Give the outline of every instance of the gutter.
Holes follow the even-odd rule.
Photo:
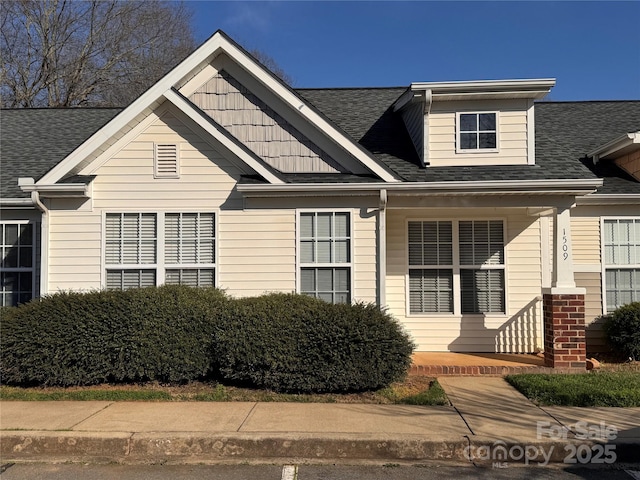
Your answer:
[[[75,197],[88,198],[88,185],[83,183],[74,183],[52,184],[36,185],[33,178],[18,178],[18,184],[22,191],[28,193],[32,193],[36,192],[40,194],[44,197],[49,197],[68,198]]]
[[[640,194],[590,194],[577,198],[576,201],[577,205],[635,205],[640,204]]]
[[[34,205],[32,198],[0,198],[0,207],[7,208],[5,207],[24,208],[32,208]]]
[[[398,193],[428,195],[520,194],[549,194],[584,195],[593,192],[604,183],[602,179],[587,179],[559,180],[495,181],[439,182],[369,183],[359,184],[345,183],[322,183],[269,185],[259,184],[237,184],[237,190],[249,196],[253,194],[272,195],[302,194],[319,195],[377,195],[382,190],[386,190],[390,193]]]

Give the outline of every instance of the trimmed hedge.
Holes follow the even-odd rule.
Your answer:
[[[390,315],[371,304],[330,304],[308,296],[292,294],[271,294],[258,297],[239,299],[232,303],[224,318],[216,326],[214,343],[220,373],[223,379],[231,382],[279,391],[294,392],[342,392],[378,389],[402,378],[410,365],[414,345],[398,323]]]
[[[277,391],[308,392],[334,392],[359,391],[383,387],[402,377],[410,365],[413,346],[407,335],[392,317],[373,305],[333,305],[307,296],[290,294],[273,294],[255,298],[232,299],[217,289],[198,289],[181,286],[164,286],[124,291],[98,291],[87,293],[60,293],[15,308],[3,309],[0,342],[0,378],[4,384],[58,386],[155,381],[177,383],[209,377]]]
[[[620,307],[610,314],[605,321],[604,326],[604,330],[611,345],[626,356],[636,359],[640,359],[640,302],[634,302]]]
[[[3,310],[0,373],[3,383],[69,386],[74,385],[88,385],[109,382],[138,382],[152,380],[167,382],[185,382],[211,374],[211,343],[213,328],[212,320],[228,301],[224,293],[215,289],[194,289],[177,285],[123,291],[98,291],[87,293],[60,293],[11,309]]]

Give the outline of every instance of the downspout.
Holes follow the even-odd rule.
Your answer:
[[[49,233],[49,211],[46,206],[42,203],[38,191],[35,190],[31,192],[31,199],[33,203],[42,213],[41,229],[40,250],[40,289],[39,296],[47,295],[48,291],[48,267]]]
[[[377,231],[379,250],[378,254],[379,290],[379,297],[378,301],[380,308],[386,308],[386,217],[387,195],[387,189],[380,189],[380,199],[378,219],[378,233]]]

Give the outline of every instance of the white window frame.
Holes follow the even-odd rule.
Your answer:
[[[32,231],[31,248],[32,250],[31,267],[0,267],[0,271],[5,272],[16,272],[20,273],[24,272],[26,273],[31,272],[32,276],[31,287],[31,295],[30,300],[36,297],[36,274],[37,270],[36,265],[37,258],[36,251],[36,247],[37,223],[29,220],[4,220],[0,221],[0,225],[6,226],[7,225],[18,225],[18,229],[20,225],[31,225]],[[4,239],[0,239],[0,242],[4,242]],[[4,300],[0,300],[0,301],[0,306]]]
[[[355,275],[354,254],[354,209],[316,208],[306,208],[304,209],[296,209],[296,292],[302,294],[301,283],[302,269],[307,268],[349,268],[349,303],[353,303],[355,298],[354,291],[354,279]],[[301,215],[310,213],[345,213],[349,215],[349,230],[350,234],[349,241],[349,262],[341,263],[310,263],[301,261]]]
[[[161,178],[165,179],[167,178],[172,179],[176,179],[180,178],[180,149],[180,143],[164,142],[154,142],[154,178],[160,179]],[[175,173],[171,172],[167,173],[160,171],[159,166],[159,150],[158,152],[160,146],[175,146],[176,151],[175,168]]]
[[[117,270],[131,269],[136,270],[153,269],[156,273],[156,287],[165,284],[166,269],[214,269],[214,287],[219,286],[219,252],[219,209],[213,208],[211,209],[173,209],[169,210],[135,209],[123,209],[103,211],[102,216],[102,236],[101,243],[102,247],[101,264],[101,284],[103,289],[107,288],[106,273],[108,269]],[[127,264],[119,265],[106,263],[106,244],[107,240],[106,229],[106,218],[108,214],[125,214],[123,213],[156,214],[156,264]],[[180,213],[206,213],[214,215],[214,264],[166,264],[165,259],[165,214],[179,214]]]
[[[456,131],[456,153],[469,153],[473,154],[492,153],[498,153],[500,150],[500,118],[499,111],[458,111],[456,114],[456,123],[455,127]],[[479,115],[481,114],[495,114],[496,130],[495,129],[496,141],[496,148],[480,148],[479,146],[473,149],[465,149],[461,147],[461,141],[460,134],[462,133],[460,128],[461,124],[460,115]],[[481,131],[478,124],[478,130],[476,130],[476,134],[483,133],[492,133],[493,131]],[[469,131],[464,133],[470,133]]]
[[[622,220],[629,220],[640,221],[640,216],[606,216],[600,218],[600,247],[601,269],[601,287],[602,309],[603,316],[604,315],[610,314],[607,301],[607,294],[606,273],[609,266],[612,269],[640,269],[640,264],[631,264],[627,265],[623,264],[613,265],[608,265],[606,261],[605,244],[605,225],[606,221],[611,220],[619,221]]]
[[[405,260],[405,317],[420,318],[454,318],[458,317],[504,318],[509,316],[509,302],[507,241],[508,224],[506,218],[489,217],[463,218],[406,218],[404,230]],[[452,266],[426,266],[410,265],[409,258],[409,251],[408,232],[409,222],[452,222],[452,237],[453,243],[452,248],[453,262]],[[503,263],[499,265],[482,265],[476,266],[460,264],[459,224],[466,221],[501,221],[503,226]],[[504,270],[504,298],[505,308],[504,312],[469,313],[462,313],[461,269],[477,269]],[[409,269],[451,269],[453,273],[453,312],[411,312],[410,286]]]
[[[218,213],[213,211],[181,211],[179,212],[163,212],[163,258],[162,264],[163,272],[162,283],[166,283],[166,271],[171,270],[175,271],[180,270],[214,270],[214,286],[218,285],[217,280],[217,256],[218,236],[219,232],[217,223]],[[213,243],[213,263],[168,263],[165,256],[166,254],[165,247],[166,243],[166,226],[165,221],[167,215],[176,215],[195,214],[199,216],[205,214],[213,214],[213,226],[214,230]],[[183,239],[181,230],[178,238]]]

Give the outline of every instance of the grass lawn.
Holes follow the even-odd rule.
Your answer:
[[[163,385],[156,383],[133,385],[101,385],[86,387],[38,387],[28,388],[0,386],[0,400],[42,401],[57,400],[70,400],[85,401],[89,400],[116,401],[231,401],[343,403],[394,404],[429,405],[449,405],[448,400],[442,388],[435,379],[421,376],[409,376],[403,381],[377,391],[340,394],[286,394],[269,391],[227,386],[215,383],[195,382],[184,385]]]
[[[640,371],[602,371],[579,374],[526,374],[510,375],[506,377],[507,381],[536,404],[586,407],[640,407]]]

